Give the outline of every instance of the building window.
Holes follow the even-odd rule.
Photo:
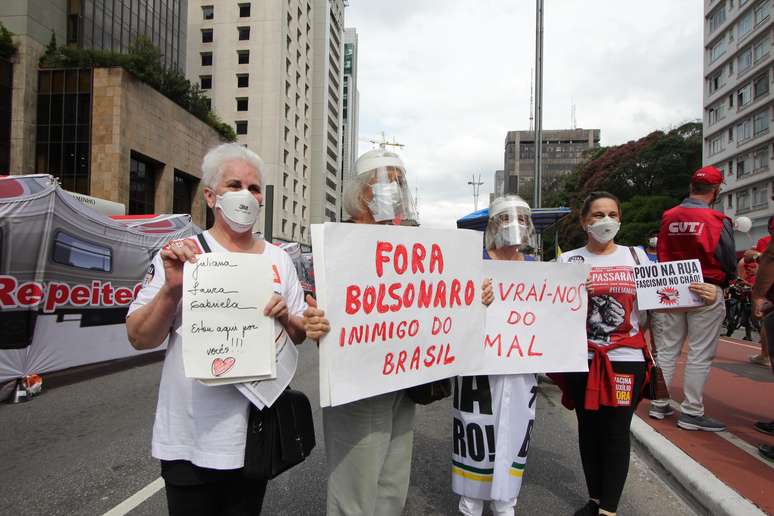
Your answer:
[[[722,102],[712,107],[708,108],[708,125],[711,126],[715,124],[724,118],[724,104]],[[534,159],[534,155],[530,157],[530,159]],[[533,153],[534,154],[534,150],[534,146],[532,146]],[[526,147],[525,145],[520,147]]]
[[[64,189],[88,195],[90,191],[90,171],[91,97],[92,75],[91,70],[43,70],[38,73],[38,81],[35,172],[50,174],[58,178]],[[4,139],[0,134],[0,151]]]
[[[722,138],[719,136],[714,138],[709,141],[709,155],[711,156],[717,154],[723,150],[722,143]]]
[[[722,78],[722,73],[718,73],[713,76],[709,78],[709,93],[712,94],[721,88],[725,84]]]
[[[729,143],[733,142],[733,129],[734,128],[730,127],[728,129],[728,141]]]
[[[729,209],[733,207],[733,195],[729,194],[727,197],[727,206]]]
[[[241,41],[249,40],[250,38],[250,27],[239,27],[237,28],[238,32],[238,39]]]
[[[213,56],[211,52],[206,52],[208,53],[201,53],[201,66],[211,66],[213,62]]]
[[[250,60],[250,54],[249,50],[239,50],[238,52],[237,50],[238,60],[238,64],[249,64]]]
[[[248,132],[248,121],[236,121],[235,124],[236,130],[236,134],[239,135],[246,135]]]
[[[757,99],[768,94],[769,92],[769,87],[768,72],[763,75],[756,78],[753,82],[753,90],[754,98]]]
[[[112,250],[108,247],[97,244],[69,234],[61,230],[56,232],[52,257],[53,261],[61,264],[88,270],[95,271],[111,272],[112,268]]]
[[[721,38],[716,44],[711,47],[709,51],[710,55],[710,63],[714,62],[724,54],[726,50],[726,42],[724,38]]]
[[[769,155],[768,146],[763,147],[753,151],[753,173],[768,170],[769,166]]]
[[[752,170],[752,163],[751,165],[749,154],[744,154],[737,157],[736,170],[737,178],[741,178],[747,175],[751,174]]]
[[[724,22],[726,18],[725,5],[722,5],[712,13],[709,17],[709,28],[710,34],[715,32]],[[345,51],[345,57],[346,55],[346,49]]]
[[[746,71],[752,66],[753,62],[753,52],[752,47],[748,47],[740,52],[737,58],[737,69],[740,74]]]
[[[241,88],[249,87],[249,75],[247,74],[237,74],[237,85],[240,89]]]
[[[741,109],[747,105],[752,101],[752,84],[750,83],[741,88],[737,90],[737,108]]]
[[[769,128],[769,119],[767,111],[762,111],[753,116],[753,128],[754,136],[758,136],[767,132]]]
[[[768,189],[765,187],[752,187],[752,209],[759,209],[768,206],[767,191]]]
[[[752,31],[753,27],[753,12],[748,10],[739,20],[737,27],[737,38],[741,40],[744,37]]]
[[[173,199],[173,213],[178,214],[191,214],[192,208],[192,203],[197,187],[198,179],[176,169],[174,172]]]
[[[202,16],[203,20],[213,20],[214,18],[214,6],[212,5],[206,5],[201,7],[202,11]]]
[[[753,8],[754,16],[754,24],[757,28],[758,25],[769,17],[770,11],[769,0],[764,0],[759,3]]]
[[[213,41],[213,29],[202,29],[201,31],[202,39],[202,43],[209,43]]]
[[[287,230],[287,221],[286,219],[282,219],[281,227],[282,229],[282,233],[285,234],[286,234]]]
[[[237,111],[248,111],[248,100],[247,96],[242,98],[237,98],[236,101],[236,107]]]
[[[239,4],[239,15],[241,18],[250,17],[251,15],[251,4],[249,3],[241,3],[243,4]]]
[[[749,191],[746,191],[737,193],[737,212],[746,211],[744,210],[749,210],[750,206],[750,198]]]
[[[755,43],[752,49],[753,56],[753,61],[756,63],[769,54],[770,46],[770,41],[768,35]]]
[[[751,119],[747,119],[741,123],[736,125],[737,139],[737,143],[744,142],[752,137],[752,126]]]
[[[133,153],[130,158],[130,185],[129,214],[153,214],[155,205],[154,201],[155,195],[155,178],[151,163],[141,158]]]
[[[208,75],[206,76],[200,76],[200,86],[202,90],[208,90],[212,88],[212,76]]]

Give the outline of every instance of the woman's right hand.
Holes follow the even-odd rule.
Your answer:
[[[307,295],[306,299],[308,307],[303,314],[303,322],[307,338],[318,340],[330,332],[330,326],[329,322],[324,316],[324,311],[319,309],[315,300],[311,295]]]
[[[183,267],[185,262],[195,263],[198,249],[192,240],[188,239],[172,240],[160,250],[160,256],[164,265],[165,279],[165,286],[176,291],[181,291],[183,282]]]

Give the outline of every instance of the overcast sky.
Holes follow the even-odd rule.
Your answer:
[[[407,146],[401,152],[407,166],[409,183],[419,191],[420,223],[432,227],[454,227],[456,219],[473,210],[472,188],[466,184],[472,173],[483,174],[479,208],[487,205],[495,170],[503,168],[504,139],[508,130],[529,130],[530,69],[534,68],[535,26],[535,0],[351,0],[345,16],[346,26],[356,28],[359,36],[358,87],[360,94],[360,153],[372,147],[365,139],[382,133]],[[572,102],[576,105],[577,128],[601,128],[602,145],[615,145],[643,136],[653,130],[669,128],[701,117],[702,33],[702,2],[693,0],[545,0],[544,28],[544,129],[570,128]]]

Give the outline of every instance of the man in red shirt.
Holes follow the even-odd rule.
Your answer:
[[[718,292],[714,304],[685,311],[668,311],[653,314],[652,331],[657,353],[657,360],[668,386],[675,375],[677,359],[687,340],[688,354],[684,374],[684,399],[677,425],[685,430],[725,431],[725,425],[704,415],[703,390],[716,350],[722,322],[725,317],[723,289],[735,275],[737,265],[732,222],[720,212],[711,208],[717,199],[723,179],[722,171],[714,167],[708,166],[699,169],[692,175],[689,197],[679,205],[663,213],[657,245],[658,261],[663,262],[679,260],[698,259],[701,264],[704,281],[715,285]],[[649,413],[651,417],[661,419],[674,413],[669,399],[653,400]]]

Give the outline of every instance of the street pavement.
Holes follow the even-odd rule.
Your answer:
[[[150,457],[151,430],[162,363],[154,362],[126,369],[112,370],[100,375],[96,369],[83,379],[45,390],[42,396],[19,405],[0,405],[0,515],[102,515],[158,478],[159,464]],[[560,407],[557,387],[541,383],[536,423],[524,482],[516,514],[570,515],[587,500],[577,448],[577,432],[574,414]],[[449,400],[418,408],[411,485],[405,515],[455,515],[457,499],[450,490],[450,448],[451,406]],[[316,348],[308,342],[301,347],[299,370],[292,386],[308,393],[315,413],[317,447],[305,462],[270,483],[262,514],[295,515],[324,515],[325,501],[325,464],[318,394]],[[662,481],[669,476],[652,466],[642,451],[634,449],[630,472],[619,511],[623,515],[683,515],[696,514],[679,489]],[[156,515],[167,514],[163,488],[136,507],[130,515]]]

